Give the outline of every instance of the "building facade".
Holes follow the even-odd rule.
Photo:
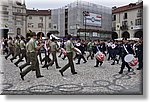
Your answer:
[[[53,34],[55,34],[60,37],[64,37],[69,34],[71,34],[74,36],[79,37],[83,39],[104,39],[129,38],[139,38],[143,37],[143,2],[140,0],[139,2],[135,3],[131,3],[128,5],[120,7],[113,7],[113,9],[103,6],[87,2],[79,1],[74,2],[63,7],[57,9],[47,10],[41,10],[35,9],[37,10],[32,10],[26,9],[25,0],[1,0],[0,7],[0,11],[1,15],[0,18],[1,20],[0,25],[1,27],[9,29],[8,35],[12,36],[21,35],[25,36],[28,31],[30,30],[37,33],[42,31],[45,35],[49,32]]]
[[[135,3],[131,3],[128,5],[127,5],[120,7],[117,8],[115,7],[112,8],[112,28],[113,32],[112,35],[112,39],[123,38],[142,38],[143,36],[143,2],[140,0],[139,2]]]
[[[87,39],[98,39],[96,38],[103,39],[110,39],[112,31],[111,30],[111,25],[110,27],[112,20],[111,15],[112,13],[110,8],[103,6],[87,2],[79,1],[66,5],[65,7],[64,7],[52,10],[52,29],[53,31],[58,32],[58,36],[63,37],[69,34],[71,34],[74,36],[79,36],[80,38]]]
[[[9,29],[8,34],[9,35],[13,37],[17,35],[25,35],[26,33],[25,26],[26,28],[26,6],[24,1],[18,0],[1,0],[0,7],[1,8],[0,11],[1,15],[0,17],[1,21],[0,22],[0,26],[4,28],[8,28]]]
[[[45,34],[45,35],[49,32],[51,31],[51,10],[37,10],[39,9],[35,10],[31,10],[27,9],[27,14],[26,19],[27,17],[27,23],[26,21],[27,25],[27,29],[26,27],[28,33],[29,29],[30,30],[33,32],[37,32],[35,33],[41,32]]]

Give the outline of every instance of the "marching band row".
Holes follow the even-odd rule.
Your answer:
[[[125,39],[121,41],[107,41],[93,40],[85,41],[80,39],[74,40],[72,40],[72,36],[70,35],[67,36],[67,40],[61,40],[55,39],[53,36],[51,39],[47,37],[47,38],[43,40],[39,37],[37,37],[35,32],[32,32],[30,39],[26,39],[22,36],[20,37],[16,36],[14,40],[10,37],[9,36],[8,40],[4,40],[3,45],[3,50],[8,54],[4,57],[7,61],[8,57],[12,55],[12,58],[10,58],[10,61],[13,62],[15,58],[17,61],[13,63],[20,69],[20,74],[22,81],[28,72],[33,71],[37,72],[36,73],[36,77],[39,78],[43,77],[40,72],[39,63],[40,61],[41,65],[44,61],[44,66],[43,64],[42,68],[47,68],[55,63],[56,68],[61,70],[59,70],[59,71],[62,76],[64,76],[64,72],[70,67],[71,68],[71,72],[73,75],[77,73],[74,66],[73,60],[78,59],[76,64],[80,64],[82,58],[85,64],[91,57],[90,61],[91,60],[96,59],[96,63],[94,67],[99,67],[99,65],[102,66],[104,61],[109,60],[107,61],[111,60],[113,61],[111,65],[119,64],[119,63],[121,59],[121,67],[119,73],[120,74],[122,74],[125,67],[129,68],[128,69],[128,72],[130,72],[132,67],[137,65],[138,63],[138,67],[137,70],[141,70],[143,67],[143,42],[141,39],[138,41],[129,41]],[[60,56],[63,55],[63,59],[68,58],[68,62],[65,66],[61,68],[57,60],[57,55],[56,57],[57,52],[61,52],[60,53],[58,57],[62,57]],[[18,66],[19,63],[23,61],[24,57],[26,61],[23,65]],[[42,58],[41,53],[44,52],[44,58]],[[50,53],[52,56],[52,58],[50,58]],[[86,56],[84,55],[87,54]],[[38,58],[39,55],[39,60]],[[18,59],[16,58],[19,57]]]

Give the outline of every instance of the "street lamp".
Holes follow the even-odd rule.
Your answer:
[[[85,11],[83,11],[83,15],[85,22],[84,20],[85,24],[85,41],[86,39],[86,16],[89,16],[89,12]]]
[[[78,29],[80,28],[78,23],[77,25],[76,23],[76,34],[77,38],[79,38]]]

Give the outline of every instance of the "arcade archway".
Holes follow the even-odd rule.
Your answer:
[[[130,38],[130,36],[129,32],[126,31],[122,33],[122,38]]]
[[[118,34],[115,32],[112,33],[112,38],[113,40],[118,38]]]
[[[134,35],[135,38],[143,38],[143,31],[137,31]]]

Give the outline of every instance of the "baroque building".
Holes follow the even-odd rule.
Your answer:
[[[112,39],[121,38],[142,38],[143,36],[143,2],[140,0],[139,2],[135,3],[131,3],[128,5],[123,6],[119,7],[113,7],[112,10],[112,29],[113,33],[112,35]]]
[[[1,21],[0,22],[0,26],[4,28],[8,28],[9,29],[8,34],[9,35],[11,36],[22,35],[24,36],[26,33],[26,8],[25,1],[17,0],[1,0],[0,7],[1,8],[0,11],[1,15],[0,17]]]

